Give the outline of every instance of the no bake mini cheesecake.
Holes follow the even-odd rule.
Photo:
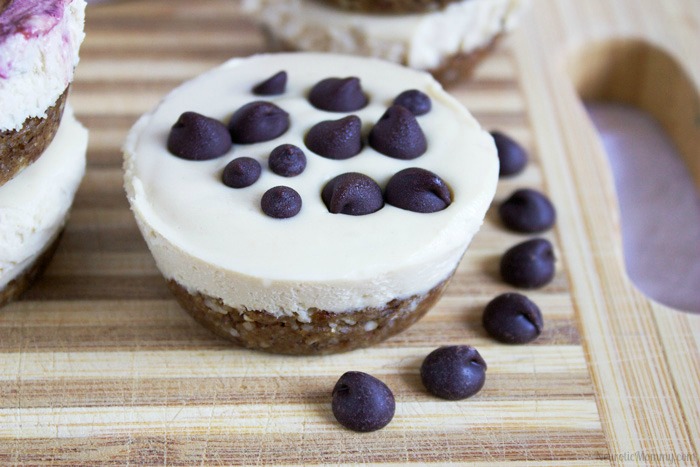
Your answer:
[[[244,0],[243,7],[264,27],[272,48],[281,50],[320,51],[377,57],[431,72],[444,85],[469,76],[477,64],[496,44],[500,38],[515,26],[528,0],[390,0],[384,1],[352,0]]]
[[[175,89],[151,112],[136,122],[125,144],[125,188],[136,220],[158,266],[181,305],[202,324],[242,346],[281,353],[306,354],[337,352],[372,345],[412,325],[437,301],[482,222],[495,191],[499,164],[493,140],[461,104],[447,94],[429,74],[375,59],[326,54],[298,53],[263,55],[233,60]]]
[[[57,245],[75,195],[85,172],[88,131],[77,122],[70,107],[66,105],[66,111],[52,141],[40,158],[0,188],[0,306],[18,297],[42,271],[48,263]]]
[[[43,154],[57,131],[74,71],[79,59],[79,48],[84,36],[83,30],[85,6],[85,0],[6,0],[0,4],[0,121],[0,187]]]

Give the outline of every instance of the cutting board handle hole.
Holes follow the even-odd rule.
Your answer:
[[[568,70],[607,151],[616,187],[620,209],[626,268],[632,282],[648,297],[670,307],[686,311],[700,312],[700,182],[700,100],[697,89],[679,64],[666,52],[646,42],[638,40],[611,40],[587,45],[569,57]]]

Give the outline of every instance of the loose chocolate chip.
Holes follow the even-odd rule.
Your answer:
[[[553,279],[555,272],[555,258],[552,245],[547,239],[537,238],[516,245],[505,252],[500,263],[500,271],[502,279],[506,282],[517,287],[529,289],[538,288],[547,284]]]
[[[241,157],[235,159],[228,163],[224,169],[222,177],[223,183],[228,186],[234,188],[244,188],[250,186],[258,180],[261,174],[261,166],[258,161],[249,157]]]
[[[304,152],[296,146],[289,144],[284,144],[277,147],[271,152],[268,163],[270,169],[276,174],[285,177],[293,177],[299,175],[305,170],[307,161]]]
[[[427,149],[427,142],[424,134],[414,115],[407,109],[399,105],[391,105],[372,129],[369,136],[369,145],[377,151],[392,158],[407,160],[414,159],[425,153]]]
[[[412,89],[414,90],[408,90],[403,92],[396,97],[393,104],[402,106],[408,109],[416,116],[420,116],[428,113],[431,109],[431,100],[429,96],[418,90]]]
[[[334,214],[338,213],[356,216],[370,214],[379,210],[383,207],[384,203],[382,191],[378,184],[368,176],[358,173],[350,172],[338,176],[329,181],[322,190],[322,199],[330,212]]]
[[[280,71],[266,80],[256,85],[253,89],[253,94],[264,96],[279,95],[284,93],[286,89],[287,79],[287,73],[284,71]]]
[[[449,400],[461,400],[472,396],[481,390],[485,382],[486,363],[475,348],[467,345],[457,345],[440,347],[429,354],[424,360],[420,368],[421,379],[424,385],[429,392],[438,397]]]
[[[318,109],[335,112],[352,112],[364,108],[368,102],[368,98],[364,93],[359,79],[355,77],[343,78],[329,78],[321,81],[314,85],[309,94],[308,98],[310,103]]]
[[[526,166],[528,159],[527,153],[523,147],[513,139],[501,132],[492,130],[491,134],[494,139],[497,148],[500,167],[499,176],[511,176],[520,173]]]
[[[514,344],[523,344],[533,341],[541,334],[543,327],[543,319],[539,307],[525,296],[517,293],[504,293],[491,300],[485,308],[483,315],[483,325],[489,335],[500,342]]]
[[[530,233],[542,232],[551,228],[554,224],[556,216],[554,207],[548,198],[543,194],[535,190],[529,189],[519,189],[512,194],[506,201],[502,203],[499,209],[499,214],[504,225],[508,228],[517,232]]]
[[[302,205],[302,200],[299,194],[292,188],[284,186],[278,186],[270,189],[264,194],[261,200],[261,207],[264,213],[271,217],[279,219],[284,219],[293,217],[300,212]]]
[[[193,112],[184,112],[172,127],[167,142],[167,148],[174,155],[181,158],[191,160],[208,160],[219,157],[228,152],[232,146],[232,139],[225,125],[218,120]]]
[[[430,213],[442,210],[449,206],[452,201],[450,190],[446,183],[437,175],[427,170],[420,168],[407,168],[395,174],[388,182],[385,191],[385,198],[387,203],[399,208],[420,213]]]
[[[286,132],[290,124],[289,114],[274,104],[269,102],[261,101],[255,101],[243,106],[234,113],[229,123],[229,129],[234,143],[243,144],[250,144],[272,140]]]
[[[305,138],[305,144],[310,150],[323,157],[339,160],[347,159],[356,155],[362,150],[361,121],[357,116],[351,115],[338,120],[327,121],[323,121],[315,125],[310,129]]]
[[[337,382],[332,393],[332,411],[337,421],[346,428],[359,432],[369,432],[378,430],[386,426],[393,418],[395,411],[395,401],[392,391],[380,380],[366,373],[354,371],[344,373]]]

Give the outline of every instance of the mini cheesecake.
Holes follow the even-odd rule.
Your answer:
[[[266,30],[271,48],[280,50],[320,51],[377,57],[431,72],[442,84],[449,84],[469,76],[481,59],[486,56],[504,34],[515,26],[528,0],[391,1],[385,2],[297,0],[244,0],[243,6]],[[406,9],[427,7],[429,11],[402,13],[402,5]],[[356,7],[353,11],[337,8],[339,3],[347,7]]]
[[[154,111],[143,116],[130,131],[125,146],[125,187],[135,218],[158,266],[181,305],[202,324],[242,346],[279,353],[310,354],[337,352],[369,346],[388,338],[415,322],[437,301],[481,224],[495,192],[499,163],[493,139],[460,103],[446,93],[429,74],[377,59],[318,53],[267,54],[231,61],[173,90]]]
[[[84,174],[86,161],[87,131],[75,120],[72,110],[67,105],[65,114],[51,143],[38,160],[0,188],[0,306],[16,298],[28,288],[48,263],[57,245],[76,192]]]
[[[0,4],[0,98],[0,187],[41,156],[52,140],[59,126],[69,88],[78,59],[79,48],[84,36],[83,30],[85,6],[85,0],[9,0]]]

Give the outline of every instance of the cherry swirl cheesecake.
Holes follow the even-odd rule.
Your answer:
[[[318,53],[289,53],[237,58],[178,87],[132,127],[125,144],[125,188],[134,216],[159,268],[180,304],[198,321],[220,335],[246,347],[278,353],[311,354],[338,352],[373,345],[403,330],[422,317],[439,298],[483,220],[495,193],[499,164],[494,141],[463,106],[443,90],[429,74],[377,59]]]
[[[83,28],[86,2],[82,0],[6,0],[0,4],[0,109],[0,187],[43,154],[58,130],[69,89],[79,57],[79,49],[84,37]]]

